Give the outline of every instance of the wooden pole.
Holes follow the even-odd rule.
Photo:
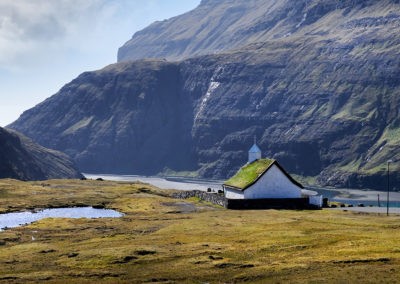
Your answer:
[[[388,161],[387,166],[387,216],[389,216],[389,197],[390,183],[389,185],[390,179],[390,168],[389,170],[390,161]]]

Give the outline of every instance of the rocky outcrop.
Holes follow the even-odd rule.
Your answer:
[[[77,168],[70,158],[60,152],[44,148],[16,131],[0,128],[0,178],[10,178],[24,180],[38,180],[57,179],[78,178],[82,177]]]
[[[197,8],[185,14],[163,21],[156,22],[144,29],[134,34],[132,38],[119,49],[118,56],[118,62],[146,58],[165,58],[169,60],[181,60],[194,56],[218,53],[258,42],[262,42],[291,37],[309,35],[319,36],[335,33],[337,29],[370,28],[399,22],[396,15],[398,0],[275,0],[225,0],[221,1],[203,0]],[[346,36],[338,32],[337,36]],[[374,14],[375,10],[379,14]]]
[[[291,173],[312,177],[320,185],[355,187],[385,188],[386,161],[391,158],[399,159],[400,137],[399,103],[397,98],[400,88],[400,36],[397,31],[400,24],[399,3],[387,1],[348,1],[332,6],[335,1],[309,1],[313,5],[304,6],[299,1],[297,14],[302,15],[294,27],[298,29],[285,37],[277,37],[227,52],[196,57],[176,62],[155,59],[121,62],[97,71],[84,73],[61,89],[57,94],[22,115],[11,127],[33,138],[44,146],[63,151],[75,159],[83,170],[91,172],[154,174],[165,172],[189,173],[208,178],[226,178],[234,174],[246,161],[247,151],[256,135],[264,156],[277,159]],[[270,2],[279,5],[290,2],[293,7],[297,1],[249,1],[249,3]],[[394,170],[391,180],[399,182],[399,175]],[[293,17],[289,15],[279,23],[289,23]],[[203,1],[203,5],[207,5],[218,1]],[[219,1],[228,4],[244,1]],[[395,162],[392,169],[399,169]]]

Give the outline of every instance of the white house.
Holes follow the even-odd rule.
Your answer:
[[[248,163],[244,166],[231,178],[222,185],[224,190],[225,197],[228,199],[293,199],[305,197],[309,197],[309,203],[317,206],[322,207],[322,197],[315,192],[304,190],[303,186],[289,175],[277,161],[273,159],[261,159],[261,150],[255,143],[249,151],[248,158]]]
[[[278,198],[301,198],[303,186],[292,178],[275,159],[261,159],[261,151],[255,143],[250,150],[248,163],[237,172],[237,174],[224,183],[223,186],[225,197],[229,199],[255,199]]]

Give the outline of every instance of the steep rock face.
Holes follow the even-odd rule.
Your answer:
[[[292,173],[314,177],[318,184],[353,187],[385,188],[386,161],[391,158],[399,159],[400,137],[399,103],[400,81],[400,36],[397,31],[400,25],[400,7],[396,1],[354,1],[354,6],[318,6],[322,1],[316,1],[311,7],[321,12],[310,18],[311,12],[304,19],[300,33],[252,44],[236,50],[218,54],[197,57],[178,62],[168,62],[160,60],[143,60],[117,63],[99,71],[85,73],[61,89],[59,93],[22,115],[11,127],[35,139],[43,145],[63,151],[71,155],[85,171],[154,174],[170,169],[177,172],[191,171],[200,176],[211,178],[225,178],[233,174],[246,160],[247,150],[256,134],[265,156],[276,159]],[[399,181],[399,175],[394,171],[392,181]],[[397,164],[393,164],[393,169],[399,169]],[[304,12],[300,4],[300,15]]]
[[[154,23],[148,27],[134,34],[132,38],[119,49],[118,56],[118,62],[145,58],[165,58],[169,60],[180,60],[193,56],[211,54],[245,46],[252,43],[261,42],[288,37],[305,35],[311,31],[307,28],[318,29],[321,25],[327,29],[332,30],[342,21],[335,22],[331,15],[340,14],[357,20],[347,24],[355,26],[364,26],[375,25],[381,21],[390,21],[390,19],[380,19],[373,17],[375,12],[387,14],[397,11],[393,4],[398,4],[398,0],[257,0],[202,0],[201,4],[195,9],[185,14],[163,21]],[[359,13],[361,9],[365,12],[369,8],[368,15]],[[323,28],[322,33],[327,32]]]
[[[41,180],[54,179],[77,178],[81,178],[82,176],[73,162],[66,155],[54,150],[47,149],[35,143],[30,139],[15,131],[0,128],[0,178],[11,178],[23,180]]]
[[[148,174],[161,171],[165,167],[178,168],[189,163],[192,158],[189,150],[191,145],[190,126],[186,117],[186,109],[190,108],[178,91],[179,85],[179,73],[178,66],[164,61],[142,61],[112,65],[100,71],[84,73],[61,89],[59,93],[24,114],[19,121],[10,127],[21,130],[29,136],[38,138],[41,144],[58,149],[71,156],[86,171],[94,172],[135,173]],[[30,128],[34,125],[42,126]]]

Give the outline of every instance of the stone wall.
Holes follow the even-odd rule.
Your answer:
[[[223,196],[216,194],[199,191],[184,191],[172,194],[172,197],[178,199],[187,199],[192,197],[196,197],[208,202],[218,205],[222,206],[228,209],[293,209],[319,209],[319,207],[315,205],[309,204],[309,198],[281,198],[259,199],[228,199]]]
[[[223,196],[213,193],[209,193],[201,191],[195,190],[193,191],[184,191],[176,193],[173,194],[172,197],[178,199],[187,199],[192,197],[196,197],[201,199],[207,202],[213,203],[213,204],[222,206],[226,208],[227,208],[228,202],[227,204],[228,200]]]

